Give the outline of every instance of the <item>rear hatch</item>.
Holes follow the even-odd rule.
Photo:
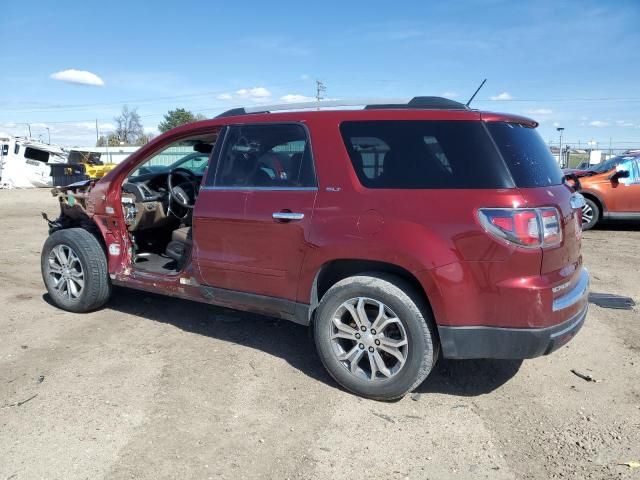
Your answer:
[[[516,187],[520,190],[527,207],[534,208],[552,207],[558,209],[562,234],[561,241],[556,245],[542,248],[541,274],[556,288],[553,296],[560,296],[577,281],[582,260],[580,250],[581,237],[580,214],[571,204],[572,191],[564,182],[563,174],[549,149],[533,126],[501,121],[488,121],[487,126],[513,178]]]

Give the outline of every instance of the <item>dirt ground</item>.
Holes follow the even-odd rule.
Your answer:
[[[42,209],[57,216],[57,205],[47,190],[0,192],[0,479],[238,479],[242,478],[305,479],[438,479],[640,478],[640,470],[619,464],[640,460],[640,318],[638,306],[632,312],[591,307],[585,327],[569,345],[548,357],[523,362],[495,361],[442,361],[416,393],[392,404],[360,399],[339,389],[322,367],[305,328],[288,322],[117,288],[105,309],[81,316],[62,311],[48,304],[40,274],[39,259],[47,228],[39,216]],[[625,294],[640,302],[640,225],[611,225],[584,234],[584,258],[592,276],[592,291]],[[571,373],[572,368],[597,380],[589,383]]]

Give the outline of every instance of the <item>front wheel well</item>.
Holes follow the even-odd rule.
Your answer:
[[[61,211],[60,217],[53,221],[47,220],[49,224],[49,235],[50,235],[57,231],[75,228],[79,228],[87,231],[94,236],[107,255],[107,249],[105,241],[98,225],[89,217],[83,213],[73,216]]]
[[[605,206],[603,202],[602,202],[600,198],[593,194],[588,192],[584,192],[580,191],[579,193],[581,193],[585,198],[590,200],[594,202],[598,207],[602,214],[605,210]]]

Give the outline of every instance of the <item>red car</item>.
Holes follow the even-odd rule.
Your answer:
[[[179,127],[152,140],[101,180],[58,189],[62,215],[50,223],[50,233],[42,252],[42,275],[51,299],[60,307],[77,313],[97,309],[107,302],[114,284],[288,319],[312,327],[319,356],[331,375],[348,390],[369,398],[394,399],[403,396],[427,378],[439,356],[457,359],[482,358],[520,359],[549,354],[570,340],[582,326],[587,312],[588,272],[583,268],[580,250],[582,197],[563,183],[563,174],[536,131],[537,122],[519,116],[476,111],[454,101],[432,97],[416,97],[407,104],[368,105],[362,110],[300,110],[275,113],[256,108],[232,110],[216,118]],[[195,151],[210,156],[206,170],[181,167],[149,172],[148,166],[171,164]]]

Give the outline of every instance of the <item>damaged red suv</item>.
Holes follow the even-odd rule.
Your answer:
[[[62,215],[53,222],[42,252],[42,275],[51,299],[62,309],[83,313],[105,305],[114,284],[288,319],[312,327],[319,356],[330,374],[349,391],[375,399],[398,399],[427,378],[439,356],[457,359],[481,358],[522,359],[549,354],[570,340],[582,326],[587,312],[588,272],[583,268],[580,250],[582,197],[564,184],[563,175],[536,130],[537,123],[524,117],[471,110],[463,104],[436,97],[417,97],[405,104],[371,104],[360,110],[308,110],[308,103],[277,113],[261,108],[231,110],[216,118],[175,128],[148,143],[101,180],[57,189]]]

